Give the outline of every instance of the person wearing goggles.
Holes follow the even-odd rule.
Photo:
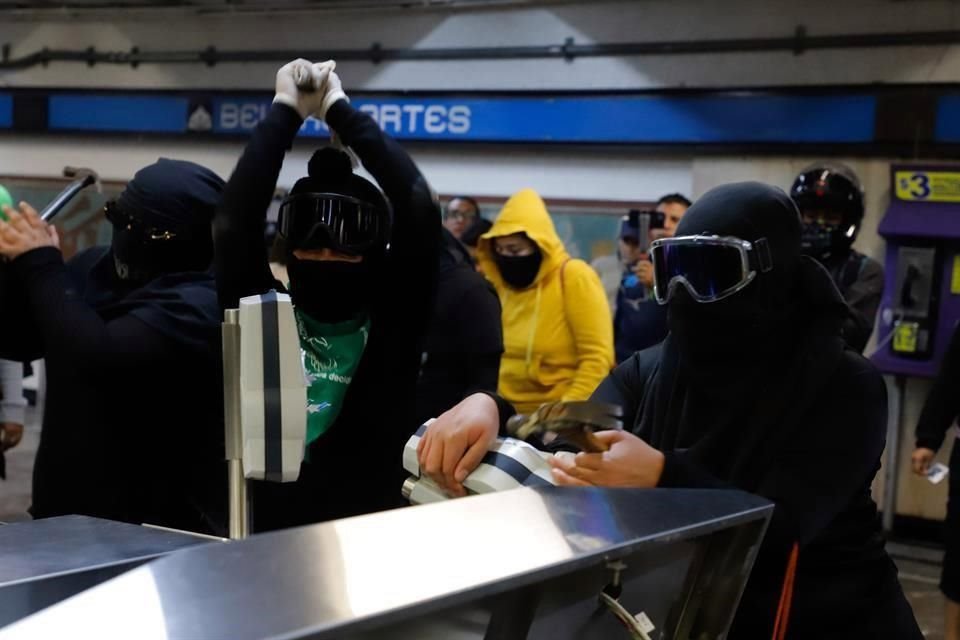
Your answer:
[[[795,179],[790,192],[801,213],[803,223],[802,244],[804,253],[813,257],[826,267],[850,308],[851,313],[844,323],[844,336],[854,349],[863,351],[872,333],[883,291],[884,273],[881,263],[851,248],[861,229],[864,213],[864,193],[858,178],[850,168],[838,163],[831,164],[817,163],[806,168]]]
[[[648,488],[736,488],[768,498],[776,507],[727,638],[868,638],[921,640],[921,634],[886,551],[871,488],[884,446],[887,400],[881,372],[844,342],[840,331],[847,307],[824,267],[801,253],[801,225],[798,210],[786,193],[768,185],[750,182],[720,186],[704,194],[686,213],[673,239],[664,239],[654,250],[657,297],[668,309],[669,334],[663,343],[632,355],[601,383],[590,399],[623,407],[625,430],[595,432],[607,451],[549,459],[559,485]],[[515,411],[504,399],[477,393],[428,426],[420,445],[429,457],[440,455],[445,463],[430,476],[450,493],[462,493],[462,480],[472,471]]]
[[[64,261],[56,231],[27,203],[6,210],[8,222],[0,222],[0,254],[9,261],[0,267],[0,356],[21,362],[44,358],[47,388],[40,442],[34,465],[31,514],[36,518],[81,514],[140,524],[145,523],[224,536],[226,529],[226,488],[223,459],[223,416],[220,347],[221,312],[210,267],[213,256],[211,222],[225,182],[206,167],[180,160],[162,159],[136,172],[117,199],[109,201],[103,211],[112,228],[112,244],[88,249]]]
[[[240,298],[274,290],[289,291],[294,305],[308,386],[307,451],[298,480],[292,483],[254,482],[254,530],[262,531],[345,517],[400,506],[404,474],[398,454],[416,425],[416,385],[421,362],[421,342],[431,317],[440,246],[441,214],[432,190],[406,152],[367,115],[351,106],[331,61],[316,64],[298,59],[277,71],[275,102],[264,120],[256,127],[229,181],[214,223],[215,273],[222,308],[236,308]],[[380,187],[354,173],[350,157],[336,148],[323,148],[312,155],[306,176],[298,180],[278,209],[277,234],[284,249],[289,282],[277,282],[271,271],[263,237],[265,220],[284,158],[304,121],[310,115],[323,120],[356,155]],[[296,78],[307,73],[309,87]]]

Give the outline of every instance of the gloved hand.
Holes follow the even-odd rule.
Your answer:
[[[328,76],[336,65],[332,60],[320,63],[312,63],[303,59],[298,59],[285,65],[278,70],[276,78],[276,93],[274,101],[290,106],[294,109],[305,119],[313,113],[321,109],[326,95]]]
[[[334,103],[341,99],[349,99],[343,90],[339,76],[331,68],[328,75],[326,85],[326,91],[320,108],[314,115],[325,121],[327,112]]]

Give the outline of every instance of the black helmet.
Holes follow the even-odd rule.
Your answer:
[[[826,211],[840,214],[839,224],[821,221],[803,222],[802,249],[804,253],[824,261],[835,255],[847,253],[858,234],[864,215],[864,193],[856,174],[848,167],[841,164],[818,163],[807,167],[796,177],[789,194],[802,214],[806,211]]]

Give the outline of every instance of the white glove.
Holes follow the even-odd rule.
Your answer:
[[[274,101],[290,106],[298,112],[304,119],[322,107],[329,75],[335,66],[333,60],[315,64],[303,59],[299,59],[282,66],[276,75],[276,93]]]
[[[349,101],[349,99],[343,90],[339,76],[331,68],[326,82],[326,91],[320,108],[314,115],[325,121],[327,112],[332,105],[341,99],[345,99]]]

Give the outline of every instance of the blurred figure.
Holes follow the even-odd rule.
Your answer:
[[[0,360],[0,479],[5,478],[5,471],[4,452],[17,446],[22,438],[25,419],[25,411],[26,401],[23,395],[23,365],[19,362]]]
[[[667,310],[653,299],[653,268],[648,253],[642,250],[636,216],[627,216],[622,220],[618,242],[618,254],[624,269],[617,295],[614,325],[616,360],[621,363],[633,354],[663,341],[667,334]],[[659,200],[655,211],[659,219],[652,221],[648,237],[644,243],[647,247],[652,240],[673,237],[678,226],[691,202],[680,194],[668,194]]]
[[[939,372],[931,388],[916,428],[916,448],[912,456],[913,472],[925,477],[937,452],[943,445],[949,431],[954,427],[952,435],[960,436],[956,422],[960,413],[960,326],[954,332]],[[940,587],[946,599],[946,611],[945,640],[960,640],[960,440],[952,436],[953,442],[949,465],[949,493],[945,526],[945,550]]]
[[[494,288],[476,269],[466,249],[444,228],[440,251],[437,290],[433,313],[424,347],[420,376],[417,387],[417,426],[440,415],[472,393],[480,391],[496,392],[503,345],[500,303]]]
[[[481,211],[479,205],[472,197],[466,196],[455,196],[448,203],[446,208],[443,213],[443,225],[456,239],[460,240],[463,234],[480,216]]]
[[[483,273],[493,282],[501,301],[505,350],[499,376],[499,392],[522,412],[529,412],[549,401],[586,399],[613,366],[612,324],[602,285],[593,269],[583,261],[570,258],[557,234],[544,202],[534,190],[526,189],[513,195],[504,206],[489,232],[480,241],[478,256]]]
[[[163,159],[138,171],[119,197],[105,205],[105,216],[113,226],[112,246],[90,248],[64,263],[56,231],[27,204],[5,210],[10,222],[0,222],[0,254],[9,260],[0,271],[0,356],[24,362],[44,357],[47,389],[41,436],[35,462],[31,514],[36,518],[76,514],[204,532],[223,534],[226,494],[223,434],[220,335],[221,317],[210,267],[213,251],[210,224],[225,183],[209,169],[189,162]]]
[[[253,481],[254,530],[263,531],[346,517],[401,506],[402,449],[416,421],[416,389],[426,331],[433,307],[442,216],[430,186],[406,152],[367,114],[351,106],[331,62],[313,64],[300,59],[278,69],[274,102],[265,119],[256,126],[228,183],[214,221],[215,269],[220,305],[236,309],[240,298],[275,291],[289,291],[293,303],[308,389],[306,452],[297,481],[286,483]],[[324,121],[356,155],[378,184],[355,173],[349,155],[330,146],[318,150],[280,207],[278,219],[289,283],[278,282],[270,268],[263,227],[284,159],[306,118],[312,115]],[[296,74],[312,71],[313,90],[302,91]]]
[[[803,223],[802,245],[804,253],[813,257],[826,267],[851,310],[843,328],[844,337],[852,347],[862,353],[873,331],[876,315],[883,292],[884,278],[883,268],[878,262],[852,249],[864,218],[864,193],[858,178],[850,168],[838,163],[816,163],[803,170],[794,181],[790,194],[800,210]]]
[[[464,245],[473,263],[477,265],[477,248],[481,237],[490,231],[493,225],[489,220],[481,217],[476,219],[473,223],[463,234],[460,238],[460,242]]]

